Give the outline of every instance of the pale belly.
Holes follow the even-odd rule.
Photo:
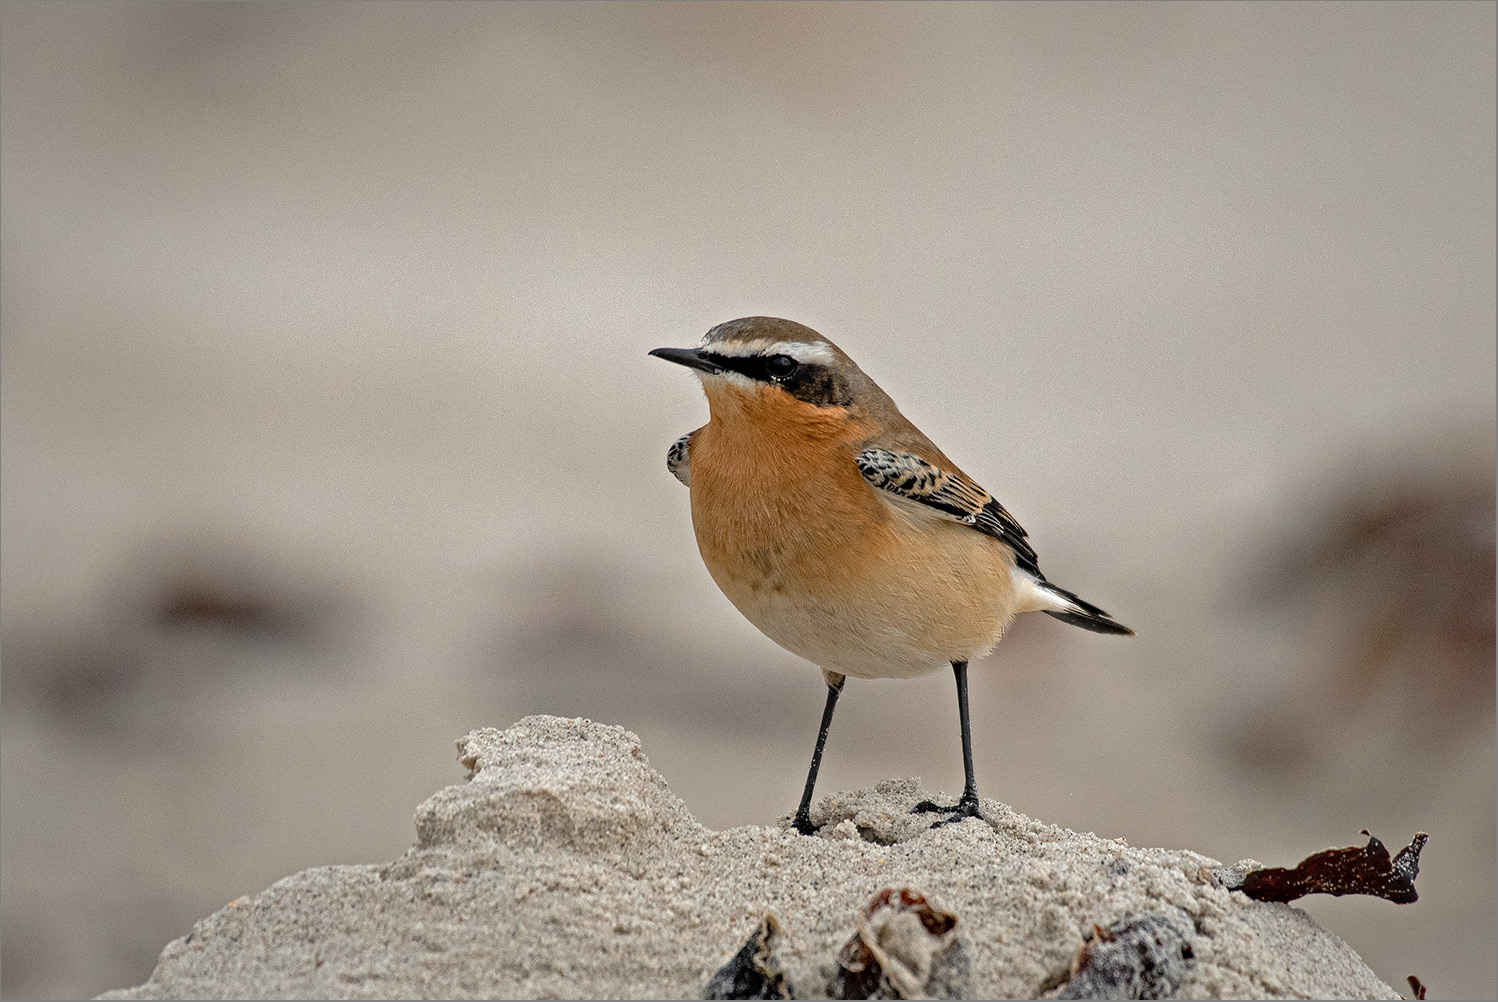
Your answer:
[[[717,584],[742,614],[774,642],[826,670],[863,678],[909,678],[931,673],[956,660],[971,660],[991,650],[1018,609],[1009,554],[999,542],[961,525],[907,512],[874,497],[880,519],[840,520],[833,516],[814,524],[776,511],[773,503],[735,512],[699,510],[694,482],[693,522],[703,560]],[[800,524],[801,532],[787,529],[787,524]]]

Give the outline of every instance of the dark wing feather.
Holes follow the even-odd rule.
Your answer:
[[[693,431],[682,436],[673,443],[668,450],[667,459],[668,471],[684,485],[690,487],[690,467],[689,444],[692,437],[697,431]]]
[[[945,470],[912,453],[870,448],[859,453],[856,462],[865,480],[877,489],[925,506],[947,518],[970,526],[1003,542],[1014,551],[1017,566],[1043,581],[1035,551],[1028,541],[1027,534],[1011,514],[979,485],[960,472]]]

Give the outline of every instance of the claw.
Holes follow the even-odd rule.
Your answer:
[[[964,795],[955,805],[949,806],[941,805],[929,800],[920,801],[912,809],[911,813],[937,813],[950,815],[932,824],[932,828],[954,823],[958,823],[969,818],[982,818],[977,797]]]

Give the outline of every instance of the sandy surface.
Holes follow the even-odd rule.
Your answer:
[[[1255,902],[1223,888],[1229,872],[1209,858],[1185,851],[1141,848],[1048,825],[986,800],[982,818],[932,829],[930,817],[908,813],[923,793],[912,779],[824,798],[812,812],[822,831],[808,838],[784,827],[742,827],[716,833],[700,825],[647,762],[635,734],[581,719],[530,716],[505,731],[477,730],[458,745],[472,779],[434,795],[416,812],[417,845],[391,865],[326,867],[305,871],[225,907],[166,948],[149,983],[110,998],[322,997],[389,998],[500,997],[695,997],[769,914],[776,932],[759,962],[797,997],[825,997],[844,945],[858,933],[873,947],[859,971],[874,963],[901,997],[1397,998],[1347,945],[1296,908]],[[885,887],[931,905],[939,923],[861,911]],[[1119,957],[1081,956],[1121,944]],[[1116,994],[1147,982],[1153,994]]]
[[[830,335],[1028,529],[1046,573],[1139,631],[1124,643],[1026,616],[971,676],[979,792],[1067,828],[1282,863],[1373,830],[1392,845],[1429,830],[1418,904],[1313,900],[1305,909],[1355,947],[1388,985],[1417,973],[1438,997],[1498,994],[1493,611],[1495,10],[1493,4],[501,5],[50,4],[5,0],[0,15],[0,994],[74,999],[145,979],[161,947],[225,904],[311,866],[390,860],[410,845],[409,807],[451,779],[450,738],[535,713],[609,720],[639,734],[674,791],[711,830],[768,824],[795,806],[823,700],[819,673],[762,638],[721,597],[695,553],[686,493],[663,468],[667,446],[706,417],[691,377],[644,354],[746,313],[785,315]],[[959,788],[962,765],[949,675],[899,683],[848,683],[828,745],[823,789],[862,789],[893,775]]]

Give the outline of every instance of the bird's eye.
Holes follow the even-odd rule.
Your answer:
[[[798,367],[798,361],[786,355],[779,354],[769,357],[766,363],[767,370],[771,377],[778,380],[782,380],[790,376]]]

